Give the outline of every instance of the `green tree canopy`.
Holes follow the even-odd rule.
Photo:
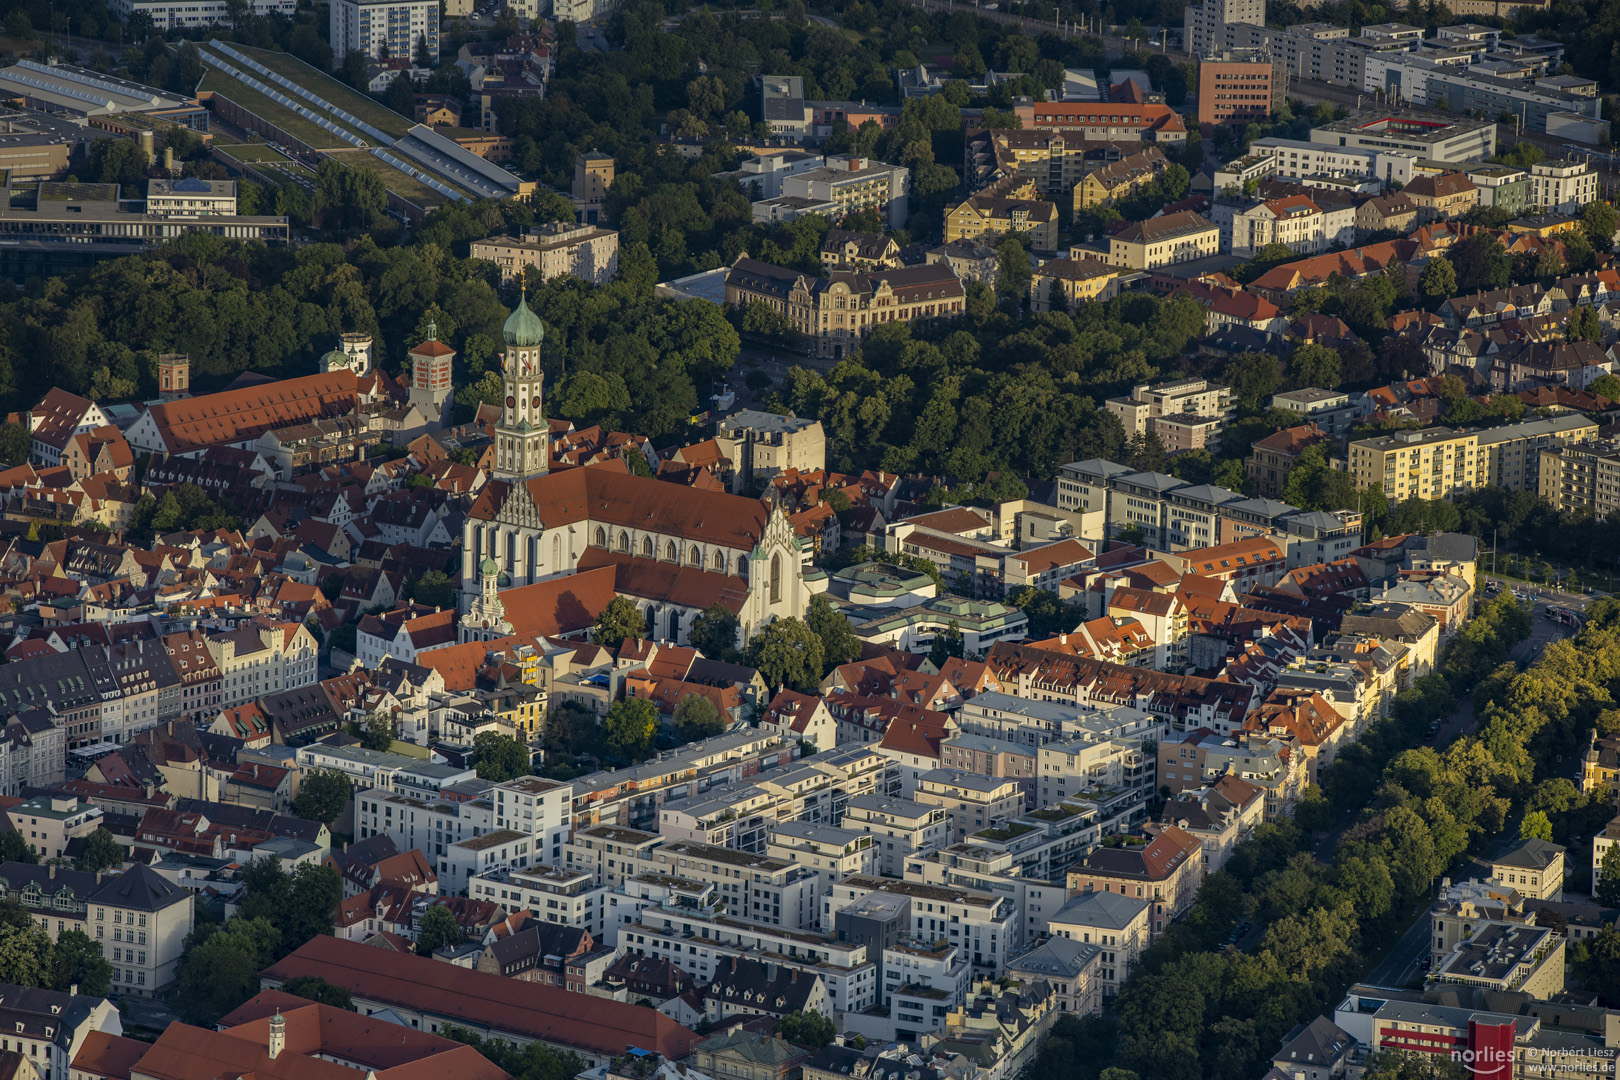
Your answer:
[[[616,595],[596,618],[592,636],[595,642],[610,650],[617,650],[627,638],[641,639],[648,631],[640,609],[631,598]]]
[[[513,737],[493,732],[483,732],[474,737],[475,770],[479,778],[499,783],[519,778],[532,773],[530,753],[526,745]]]

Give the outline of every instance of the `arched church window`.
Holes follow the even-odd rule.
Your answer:
[[[605,549],[608,545],[607,535],[603,527],[597,527],[594,544]]]
[[[650,559],[654,554],[654,544],[651,537],[644,537],[642,543],[642,555]]]
[[[773,555],[771,560],[769,602],[772,606],[781,602],[781,557],[778,553]]]
[[[714,553],[713,562],[713,570],[723,573],[726,568],[726,558],[723,552],[718,550]]]
[[[552,543],[551,564],[548,569],[552,572],[556,572],[560,570],[562,565],[562,561],[560,545],[560,536],[554,534]]]
[[[737,575],[745,580],[748,578],[748,555],[740,555],[737,561]]]
[[[618,540],[618,548],[621,553],[628,553],[630,550],[630,539],[627,532],[621,531]]]
[[[701,567],[703,560],[701,549],[695,545],[690,549],[689,558],[689,564],[693,566]]]
[[[678,550],[675,541],[668,541],[666,545],[665,558],[669,561],[674,562],[678,562]]]

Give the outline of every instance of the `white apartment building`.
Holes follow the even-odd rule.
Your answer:
[[[388,57],[414,58],[419,40],[425,40],[430,57],[436,61],[439,55],[439,28],[440,8],[437,0],[332,0],[329,17],[329,38],[333,52],[334,64],[341,66],[349,52],[358,51],[373,59]]]
[[[1023,812],[1025,799],[1023,790],[1018,780],[979,775],[958,769],[933,769],[918,778],[916,801],[922,804],[941,806],[946,810],[951,842],[959,843],[984,830],[995,830]]]
[[[641,862],[652,849],[665,842],[665,838],[658,834],[614,825],[595,825],[580,829],[564,845],[564,868],[588,873],[595,882],[613,889],[623,886],[626,880],[638,873]]]
[[[295,751],[295,760],[301,770],[334,769],[346,775],[357,790],[376,789],[415,798],[434,798],[447,786],[475,779],[477,774],[473,768],[438,764],[407,755],[355,746],[336,746],[314,742]]]
[[[880,990],[876,963],[869,959],[867,944],[835,941],[818,933],[807,933],[753,923],[727,915],[711,888],[692,892],[673,879],[667,896],[654,902],[645,897],[636,921],[609,929],[610,944],[625,951],[666,958],[703,984],[711,980],[721,959],[746,957],[822,978],[836,1019],[844,1013],[861,1011],[877,1003]],[[633,878],[627,885],[627,892],[647,883]]]
[[[1230,388],[1212,384],[1202,379],[1187,379],[1151,386],[1144,383],[1133,387],[1130,397],[1106,399],[1105,405],[1108,411],[1119,417],[1127,436],[1146,434],[1151,418],[1187,414],[1204,417],[1226,418],[1232,411]]]
[[[1300,140],[1266,137],[1251,143],[1242,164],[1265,163],[1266,168],[1251,178],[1274,175],[1296,180],[1315,175],[1376,178],[1387,186],[1393,183],[1406,184],[1416,175],[1418,156],[1410,151],[1329,145]],[[1215,187],[1218,191],[1226,181],[1224,171],[1217,171]],[[1249,175],[1235,181],[1240,185]]]
[[[857,875],[836,883],[824,904],[823,925],[832,925],[833,913],[874,893],[885,893],[910,899],[910,938],[921,941],[941,941],[957,946],[974,969],[999,975],[1020,939],[1016,904],[1010,898],[958,887]]]
[[[108,992],[127,995],[152,996],[174,981],[186,938],[194,928],[193,894],[144,865],[138,865],[106,882],[87,898],[87,916],[103,955],[113,966],[113,983]]]
[[[565,784],[539,793],[531,790],[536,777],[526,777],[495,786],[481,798],[465,801],[438,801],[372,788],[355,796],[356,839],[386,833],[400,850],[420,849],[436,870],[443,894],[454,894],[470,888],[472,879],[560,863],[571,789]]]
[[[1283,244],[1302,256],[1326,251],[1330,243],[1325,212],[1306,196],[1297,195],[1257,203],[1232,215],[1229,253],[1239,255],[1250,255],[1269,244]],[[1354,211],[1350,210],[1352,231]]]
[[[110,0],[110,10],[126,23],[135,15],[143,15],[151,19],[153,28],[159,32],[182,29],[206,27],[230,23],[229,6],[225,0]],[[296,10],[296,0],[250,0],[253,15],[277,15],[291,17]]]
[[[1028,747],[1079,741],[1094,745],[1121,741],[1139,748],[1144,742],[1158,742],[1168,735],[1169,725],[1164,717],[1130,706],[1105,704],[1084,706],[1028,699],[997,691],[987,691],[967,700],[956,714],[960,731]],[[1041,806],[1057,800],[1042,800]]]
[[[234,631],[210,635],[207,640],[208,650],[221,675],[221,706],[227,708],[268,695],[315,684],[318,680],[318,643],[306,627],[298,623],[276,623],[253,620]]]
[[[868,832],[800,821],[783,821],[771,830],[766,852],[769,857],[808,868],[818,873],[818,895],[815,904],[818,919],[822,908],[821,897],[830,892],[832,883],[848,876],[859,874],[872,875],[878,873],[878,844]]]
[[[945,807],[871,793],[852,798],[841,822],[843,828],[864,832],[872,836],[877,849],[878,869],[882,875],[899,877],[907,858],[917,853],[937,849],[949,842],[950,826]]]
[[[1547,211],[1559,213],[1579,213],[1584,206],[1598,198],[1598,180],[1596,172],[1589,162],[1573,160],[1540,161],[1531,166],[1529,203]]]
[[[549,862],[555,865],[563,861],[562,845],[571,832],[572,804],[572,785],[531,775],[494,785],[490,793],[494,800],[495,828],[510,830],[539,839]]]
[[[909,213],[910,170],[906,167],[888,164],[854,156],[836,155],[827,157],[825,166],[783,176],[781,183],[782,195],[837,204],[840,216],[868,209],[886,211],[890,228],[903,228]]]

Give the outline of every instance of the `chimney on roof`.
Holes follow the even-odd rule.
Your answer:
[[[278,1008],[269,1023],[268,1048],[268,1056],[270,1060],[276,1060],[285,1047],[285,1022]]]

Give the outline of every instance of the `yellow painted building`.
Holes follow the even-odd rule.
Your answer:
[[[1140,152],[1090,171],[1073,189],[1074,209],[1076,213],[1092,206],[1129,197],[1134,192],[1156,181],[1168,166],[1168,158],[1155,146],[1148,146]]]
[[[1110,238],[1109,262],[1116,266],[1132,269],[1143,270],[1206,258],[1219,253],[1220,230],[1214,223],[1193,211],[1183,211],[1134,223]]]
[[[945,242],[986,239],[1009,233],[1026,234],[1035,250],[1054,251],[1058,244],[1058,214],[1055,204],[1041,200],[974,195],[945,212]]]
[[[1109,299],[1117,293],[1117,281],[1127,271],[1093,258],[1060,258],[1043,262],[1033,273],[1030,286],[1031,309],[1037,313],[1052,310],[1054,299],[1061,297],[1065,308],[1086,300]]]
[[[1482,485],[1482,461],[1478,451],[1478,433],[1438,427],[1424,430],[1403,431],[1350,443],[1348,449],[1348,467],[1355,485],[1360,489],[1377,483],[1391,503],[1414,497],[1429,499],[1450,499],[1455,492],[1471,490]]]

